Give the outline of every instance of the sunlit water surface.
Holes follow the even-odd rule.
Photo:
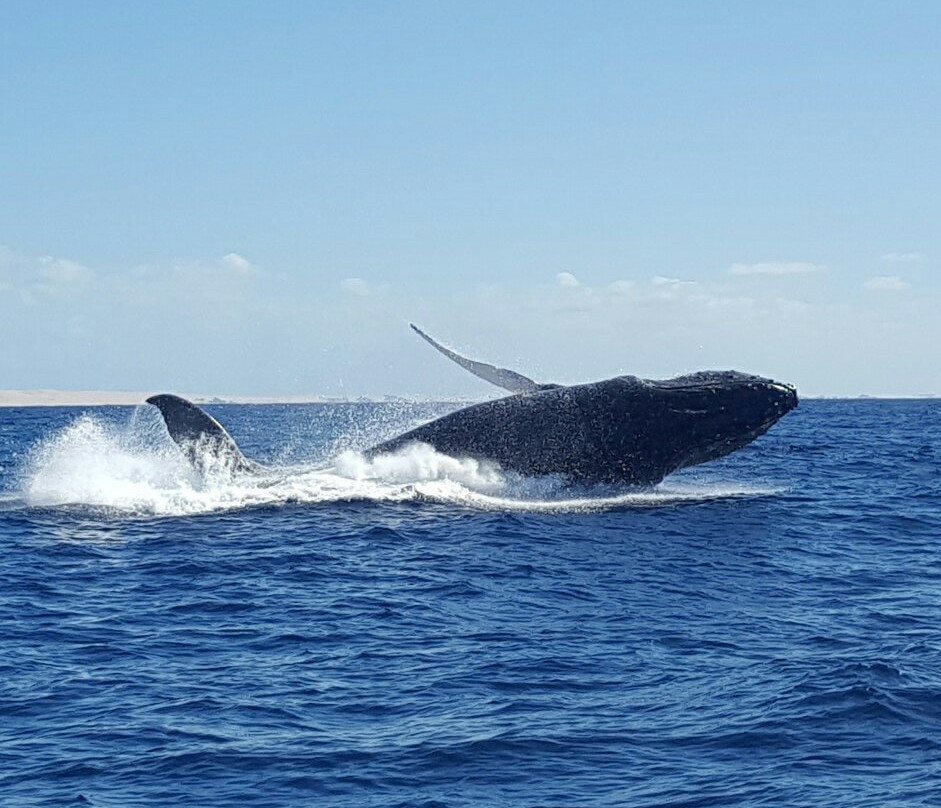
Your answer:
[[[941,401],[806,401],[757,442],[721,461],[674,476],[652,490],[569,489],[561,481],[516,479],[485,463],[450,458],[419,448],[367,461],[356,450],[448,408],[394,404],[208,407],[250,456],[270,464],[260,476],[195,475],[169,440],[153,408],[0,408],[0,805],[385,806],[925,806],[941,804]]]

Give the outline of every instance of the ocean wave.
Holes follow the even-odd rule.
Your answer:
[[[17,503],[36,508],[82,507],[101,511],[144,516],[184,516],[255,507],[289,504],[313,505],[348,502],[427,502],[480,510],[536,512],[580,512],[657,506],[777,493],[777,489],[730,483],[665,483],[650,489],[624,491],[601,487],[575,488],[559,478],[527,478],[504,472],[494,463],[468,458],[454,458],[419,443],[373,458],[350,450],[339,453],[330,465],[272,465],[255,474],[233,473],[224,469],[198,474],[155,422],[137,411],[127,424],[115,424],[87,414],[33,446],[21,471]]]

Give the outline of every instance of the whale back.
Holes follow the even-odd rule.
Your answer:
[[[369,449],[368,456],[394,451],[410,443],[425,443],[446,454],[493,460],[504,469],[528,476],[563,475],[575,482],[593,484],[655,485],[673,471],[718,458],[752,441],[798,403],[794,388],[759,377],[732,371],[710,371],[664,380],[649,380],[626,376],[576,386],[556,387],[475,404],[422,425]]]

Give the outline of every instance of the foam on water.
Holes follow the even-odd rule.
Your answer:
[[[223,469],[200,475],[189,464],[158,423],[136,413],[127,425],[118,425],[87,415],[35,445],[21,473],[20,498],[30,507],[81,506],[135,515],[179,516],[286,503],[314,504],[356,501],[394,502],[427,501],[477,509],[525,511],[587,511],[691,502],[730,497],[772,494],[773,490],[735,485],[689,485],[665,483],[652,489],[626,492],[597,488],[576,490],[555,478],[530,479],[502,472],[495,464],[467,458],[452,458],[424,445],[411,445],[394,453],[368,458],[352,450],[341,453],[329,467],[308,465],[272,466],[257,474],[234,474]]]

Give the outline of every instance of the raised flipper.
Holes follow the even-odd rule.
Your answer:
[[[228,470],[242,472],[259,470],[258,464],[245,458],[233,439],[217,421],[191,402],[172,394],[163,394],[150,397],[145,401],[159,409],[170,435],[194,466],[203,471],[219,467]]]
[[[529,393],[554,387],[557,385],[541,385],[530,379],[512,370],[497,367],[493,365],[472,360],[465,358],[443,346],[413,324],[409,324],[411,328],[420,336],[439,351],[462,367],[484,380],[513,393]]]

